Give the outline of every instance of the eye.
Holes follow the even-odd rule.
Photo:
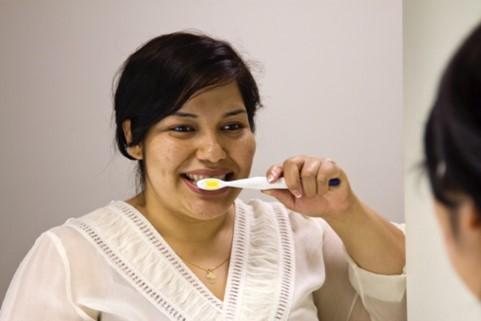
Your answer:
[[[195,130],[192,126],[186,125],[180,125],[172,127],[169,130],[173,132],[179,133],[183,133],[192,132]]]
[[[245,128],[244,124],[240,123],[230,123],[225,125],[220,129],[227,131],[234,131],[239,130]]]

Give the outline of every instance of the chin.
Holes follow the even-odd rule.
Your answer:
[[[235,193],[228,193],[225,197],[207,198],[198,199],[194,200],[189,204],[190,212],[192,213],[190,216],[200,219],[208,220],[216,218],[221,217],[227,214],[232,207],[235,200],[240,192]]]

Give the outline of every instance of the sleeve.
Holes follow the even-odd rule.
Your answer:
[[[36,241],[34,245],[23,260],[15,273],[7,292],[0,313],[0,321],[29,321],[33,320],[42,321],[96,321],[73,302],[72,297],[70,279],[70,269],[65,250],[60,239],[53,232],[49,231],[42,234]]]
[[[396,275],[379,275],[362,269],[347,255],[341,240],[328,224],[324,221],[319,221],[324,231],[323,242],[323,253],[326,271],[326,280],[322,287],[314,293],[314,298],[318,311],[319,320],[342,321],[403,321],[407,320],[406,311],[406,274]]]

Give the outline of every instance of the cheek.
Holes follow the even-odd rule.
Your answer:
[[[446,209],[443,205],[436,201],[434,201],[434,205],[435,215],[441,229],[441,231],[445,240],[448,241],[451,239],[451,228],[447,210]]]
[[[239,159],[242,159],[243,163],[251,165],[256,149],[256,142],[255,137],[252,133],[246,137],[244,141],[236,147],[236,151],[239,155]]]
[[[251,135],[251,137],[248,144],[246,154],[248,154],[251,161],[255,153],[256,149],[256,143],[255,136]]]
[[[189,152],[187,147],[178,143],[170,142],[166,139],[161,141],[154,141],[149,145],[145,155],[148,171],[152,174],[156,173],[158,174],[165,175],[170,174],[183,164],[184,161],[188,158]]]
[[[246,175],[249,173],[252,163],[256,148],[255,135],[251,134],[244,137],[233,142],[229,142],[228,146],[228,152],[229,156],[239,167],[241,173]]]

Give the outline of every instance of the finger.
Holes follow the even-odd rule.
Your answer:
[[[293,209],[295,205],[295,198],[289,191],[283,190],[262,190],[261,192],[265,194],[273,197],[290,209]]]
[[[321,160],[317,159],[313,159],[305,162],[302,168],[301,172],[302,186],[304,195],[308,197],[312,197],[317,195],[317,175],[319,170],[321,166]]]
[[[317,191],[318,195],[323,195],[328,192],[331,187],[329,185],[329,181],[334,178],[340,179],[342,175],[342,170],[338,167],[336,163],[328,159],[323,159],[317,176],[317,183],[318,189]]]
[[[300,175],[301,170],[305,160],[298,158],[292,158],[285,161],[283,165],[283,173],[286,184],[290,192],[297,198],[302,197],[303,193],[301,180]]]
[[[266,175],[267,179],[269,183],[272,183],[276,181],[281,177],[282,177],[283,170],[282,172],[282,166],[280,165],[273,165],[267,170]]]

